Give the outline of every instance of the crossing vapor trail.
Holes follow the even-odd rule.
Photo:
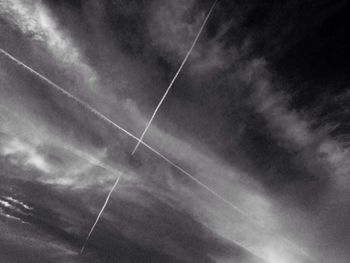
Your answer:
[[[0,48],[0,52],[6,56],[34,74],[38,77],[46,82],[51,86],[79,104],[92,113],[101,119],[105,121],[114,127],[123,132],[135,140],[138,140],[138,138],[130,132],[118,125],[114,122],[101,113],[84,101],[78,98],[56,84],[44,76],[14,57],[10,54],[4,50]],[[231,203],[231,202],[227,200],[192,175],[181,167],[169,159],[149,145],[142,141],[140,143],[159,157],[178,170],[200,185],[215,196],[225,203],[231,206],[235,210],[243,215],[247,216],[247,214],[239,208]]]
[[[213,190],[210,187],[203,183],[181,167],[169,159],[149,145],[141,140],[133,134],[120,126],[91,106],[86,102],[82,100],[70,93],[35,70],[25,64],[1,48],[0,47],[0,52],[8,58],[32,73],[55,89],[60,92],[64,95],[73,100],[81,106],[101,119],[105,121],[112,126],[123,132],[130,137],[137,141],[169,164],[187,176],[192,180],[204,188],[214,196],[221,201],[243,216],[250,221],[255,224],[261,225],[247,213],[242,210]],[[111,195],[119,180],[120,176],[119,176],[116,181],[114,185],[109,193],[103,206],[96,220],[87,237],[81,250],[81,254],[83,252],[86,244],[93,231],[107,204]],[[284,238],[285,242],[289,242],[303,254],[307,254],[297,246],[288,240],[289,239]],[[315,260],[312,261],[316,262]]]
[[[144,137],[160,107],[173,85],[175,81],[182,69],[189,57],[193,49],[197,42],[199,37],[205,26],[215,6],[218,0],[215,0],[209,11],[202,24],[192,44],[185,57],[177,71],[170,83],[168,87],[157,106],[153,113],[142,134],[138,140],[137,144],[132,152],[132,154],[134,154],[142,141]]]

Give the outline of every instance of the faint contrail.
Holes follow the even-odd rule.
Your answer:
[[[121,176],[118,176],[106,199],[103,206],[100,211],[94,223],[89,232],[81,249],[80,252],[82,254],[89,239],[93,231],[101,216],[109,200],[112,193],[116,187],[119,181],[120,177]]]
[[[168,87],[157,106],[152,115],[144,130],[135,147],[131,154],[135,153],[142,140],[150,126],[156,114],[167,95],[174,83],[180,72],[185,64],[191,53],[198,40],[198,39],[206,24],[218,0],[215,0],[208,13],[203,22],[201,27],[194,40],[184,59],[170,83]]]
[[[140,142],[144,146],[157,155],[165,161],[177,169],[204,188],[220,200],[230,206],[234,211],[238,212],[244,216],[252,222],[257,223],[255,219],[252,219],[250,215],[245,212],[217,193],[205,184],[203,183],[188,172],[172,161],[143,141],[139,141],[138,137],[137,137],[130,132],[118,125],[91,106],[89,104],[73,95],[62,88],[44,76],[14,57],[10,54],[4,50],[0,48],[0,52],[6,56],[13,61],[20,65],[34,74],[41,79],[48,83],[52,87],[59,91],[63,94],[70,98],[101,119],[105,121],[119,130],[123,132],[132,138]],[[113,187],[110,193],[115,189]],[[89,232],[88,238],[91,234]],[[298,247],[295,244],[294,247]],[[107,200],[108,203],[109,196]],[[316,261],[313,259],[315,263]],[[312,258],[311,256],[308,257]]]

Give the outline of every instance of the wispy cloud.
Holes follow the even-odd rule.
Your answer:
[[[252,87],[253,91],[252,96],[252,100],[257,112],[263,116],[268,124],[272,134],[281,141],[281,144],[290,149],[303,153],[304,162],[311,165],[310,168],[316,170],[317,165],[324,165],[328,170],[330,180],[338,186],[347,187],[346,176],[349,170],[347,149],[337,139],[332,138],[330,134],[324,133],[328,123],[325,123],[325,130],[322,126],[318,128],[311,128],[315,122],[314,116],[299,112],[290,108],[289,104],[290,98],[281,91],[277,92],[274,88],[263,60],[254,60],[242,71],[241,76],[246,83]]]
[[[22,164],[22,166],[27,167],[33,167],[45,173],[49,173],[53,171],[48,163],[43,157],[36,149],[36,147],[25,142],[21,141],[17,138],[15,138],[3,145],[2,149],[2,155],[6,157],[10,157],[12,162],[18,165]]]
[[[42,173],[41,180],[46,183],[70,186],[79,188],[83,188],[89,185],[103,182],[114,179],[114,173],[119,169],[108,167],[102,160],[107,158],[105,150],[89,148],[84,151],[79,149],[78,145],[67,144],[57,133],[50,132],[51,128],[42,124],[40,129],[34,126],[37,121],[32,115],[31,122],[8,111],[2,111],[2,116],[7,116],[7,122],[0,126],[2,133],[1,137],[0,152],[2,156],[7,158],[15,165],[24,169],[36,169]]]
[[[4,0],[0,4],[1,9],[0,14],[14,26],[18,28],[22,33],[25,36],[33,41],[37,41],[46,47],[57,62],[61,63],[61,67],[73,71],[71,75],[77,78],[78,82],[83,83],[92,90],[98,88],[98,79],[97,74],[93,68],[86,63],[86,59],[79,48],[75,43],[69,32],[63,29],[45,4],[41,1]]]

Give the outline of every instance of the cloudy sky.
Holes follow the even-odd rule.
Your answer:
[[[219,0],[187,62],[158,112],[143,140],[154,150],[141,145],[132,156],[136,140],[87,108],[87,105],[135,136],[139,137],[191,45],[213,1],[203,0],[0,0],[0,231],[0,259],[5,263],[40,262],[146,262],[329,263],[347,263],[350,257],[350,204],[349,103],[350,97],[349,4],[345,1],[316,0],[300,1],[241,1]],[[119,176],[120,180],[82,255],[79,251],[114,182]],[[54,88],[50,83],[14,61],[6,52],[72,95],[68,96]],[[72,96],[87,104],[78,103]]]

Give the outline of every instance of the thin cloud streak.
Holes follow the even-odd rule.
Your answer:
[[[103,212],[106,207],[111,196],[111,195],[116,187],[118,183],[121,176],[118,176],[113,186],[109,192],[105,201],[95,221],[88,234],[82,247],[80,251],[80,255],[81,254],[83,253],[89,239],[100,218],[102,216]]]
[[[132,150],[132,155],[135,153],[152,122],[161,105],[165,99],[168,93],[173,85],[175,81],[182,69],[189,57],[201,34],[218,0],[215,0],[208,13],[203,22],[201,27],[194,40],[190,48],[180,66],[170,83],[166,91],[159,102],[143,132],[138,141],[133,151]]]

